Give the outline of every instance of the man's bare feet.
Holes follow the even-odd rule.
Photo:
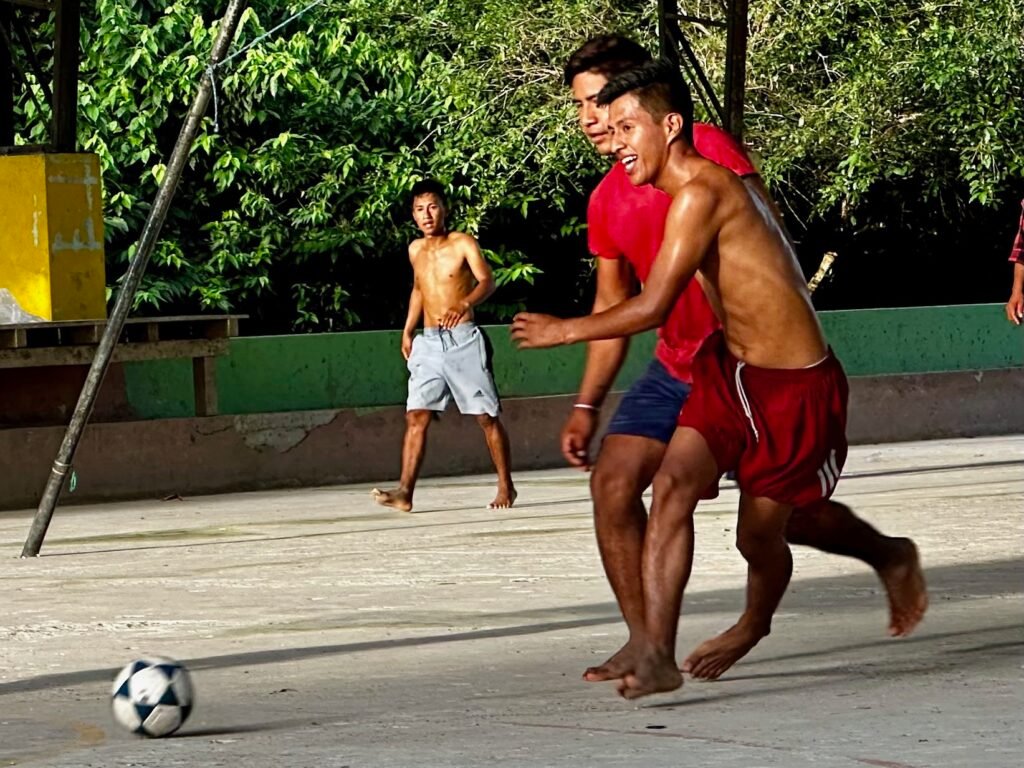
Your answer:
[[[583,674],[583,680],[590,682],[601,682],[623,678],[627,673],[631,673],[635,670],[637,658],[640,654],[640,650],[635,643],[631,640],[601,665],[587,668]]]
[[[716,679],[753,648],[767,633],[742,626],[738,623],[721,634],[702,643],[688,656],[683,665],[682,670],[697,679],[712,680]]]
[[[412,501],[409,493],[401,488],[385,491],[375,488],[370,492],[374,499],[378,504],[406,512],[411,511],[412,507]]]
[[[683,678],[674,660],[670,656],[648,652],[637,657],[634,671],[626,674],[620,681],[617,687],[619,695],[630,700],[657,693],[672,691],[682,686]]]
[[[924,576],[920,563],[918,551],[914,543],[909,539],[898,539],[899,554],[894,558],[892,563],[878,570],[879,575],[887,592],[890,609],[889,634],[894,637],[908,636],[922,619],[928,607],[928,598]]]
[[[499,488],[498,493],[494,500],[488,506],[489,509],[502,509],[512,507],[517,497],[517,492],[513,486],[509,486],[507,489]]]

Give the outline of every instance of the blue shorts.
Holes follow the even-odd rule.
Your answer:
[[[606,435],[628,435],[654,439],[667,445],[675,432],[680,411],[690,393],[691,387],[672,376],[661,362],[655,359],[650,364],[647,370],[629,389],[623,396],[607,428]]]

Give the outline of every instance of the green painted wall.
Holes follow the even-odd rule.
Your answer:
[[[221,413],[237,414],[348,407],[372,407],[399,404],[405,401],[407,371],[399,349],[400,332],[370,332],[239,338],[231,341],[230,355],[219,359],[217,374]],[[1001,304],[824,312],[820,316],[828,337],[850,376],[1024,367],[1024,331],[1007,323]],[[494,375],[503,397],[520,397],[570,393],[576,391],[585,356],[584,345],[553,350],[516,351],[504,325],[487,328],[494,350]],[[191,363],[183,360],[125,363],[125,373],[129,402],[141,419],[193,416]],[[640,374],[652,356],[655,340],[653,333],[634,339],[627,363],[617,381],[617,388],[623,388]]]
[[[1003,304],[991,304],[824,312],[819,314],[827,336],[849,375],[853,376],[1010,368],[1024,366],[1024,329],[1011,325],[1006,319]]]
[[[154,360],[150,361],[123,363],[127,400],[140,419],[175,418],[191,417],[195,415],[192,364],[190,360]]]

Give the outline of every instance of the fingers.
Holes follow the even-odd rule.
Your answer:
[[[438,324],[440,328],[447,330],[454,328],[461,320],[468,310],[464,310],[461,308],[451,308],[440,316]]]
[[[513,338],[517,338],[528,326],[529,318],[526,313],[520,313],[514,316],[510,329]]]
[[[586,442],[574,423],[575,412],[567,420],[560,437],[560,446],[561,452],[568,464],[574,467],[582,467],[586,459]]]
[[[530,349],[533,345],[531,342],[531,333],[534,315],[531,313],[519,313],[513,319],[510,331],[512,339],[517,343],[518,348],[523,349]]]
[[[590,469],[589,446],[592,440],[596,425],[593,416],[593,412],[574,408],[572,413],[567,420],[562,430],[560,447],[563,455],[568,463],[573,467],[586,471]]]
[[[563,455],[566,460],[571,466],[579,468],[586,468],[589,464],[589,462],[586,449],[580,447],[579,443],[573,440],[563,441],[562,450]]]

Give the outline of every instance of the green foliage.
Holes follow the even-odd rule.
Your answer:
[[[190,309],[248,311],[257,326],[277,330],[393,325],[404,316],[410,278],[405,246],[415,235],[406,199],[413,182],[429,174],[452,186],[455,226],[477,235],[492,262],[501,288],[492,315],[499,320],[519,306],[548,260],[572,258],[582,264],[576,210],[601,166],[575,133],[559,78],[561,62],[584,36],[599,29],[638,25],[643,4],[565,0],[535,4],[530,11],[506,2],[447,0],[423,7],[396,0],[329,0],[219,69],[217,93],[219,132],[214,130],[213,108],[199,135],[138,300],[146,310]],[[121,272],[130,256],[185,112],[205,66],[222,2],[183,0],[169,4],[136,0],[99,0],[84,16],[80,135],[83,149],[100,154],[106,194],[107,246],[112,275]],[[245,10],[233,51],[237,51],[305,5],[264,0]],[[35,138],[46,130],[41,120],[32,127]]]
[[[211,112],[203,124],[139,298],[142,311],[232,310],[252,315],[247,331],[323,330],[401,325],[410,281],[405,246],[414,235],[405,198],[417,178],[434,175],[452,188],[454,225],[477,235],[501,286],[484,319],[501,320],[525,305],[562,313],[580,309],[589,281],[583,239],[585,199],[604,166],[578,135],[559,73],[565,57],[590,34],[619,29],[654,45],[656,3],[636,0],[547,0],[528,4],[494,0],[440,0],[423,6],[397,0],[329,0],[225,65],[217,72],[218,131]],[[1024,169],[1023,16],[1018,0],[759,0],[751,5],[747,135],[809,258],[826,248],[865,255],[898,243],[919,249],[955,236],[971,241],[980,225],[1018,196]],[[80,105],[80,144],[100,156],[103,170],[109,275],[123,273],[209,53],[224,0],[99,0],[84,5]],[[309,2],[258,0],[245,12],[233,52],[239,50]],[[714,81],[721,82],[724,40],[721,30],[684,25]],[[22,143],[44,143],[49,117],[24,96],[17,103]],[[722,16],[718,0],[679,0],[682,12]]]
[[[767,0],[751,4],[750,80],[748,94],[750,139],[763,151],[765,177],[806,218],[862,228],[897,226],[901,220],[912,220],[915,228],[935,230],[968,213],[968,205],[991,206],[1018,195],[1024,167],[1024,13],[1018,0],[803,0],[799,3]]]

